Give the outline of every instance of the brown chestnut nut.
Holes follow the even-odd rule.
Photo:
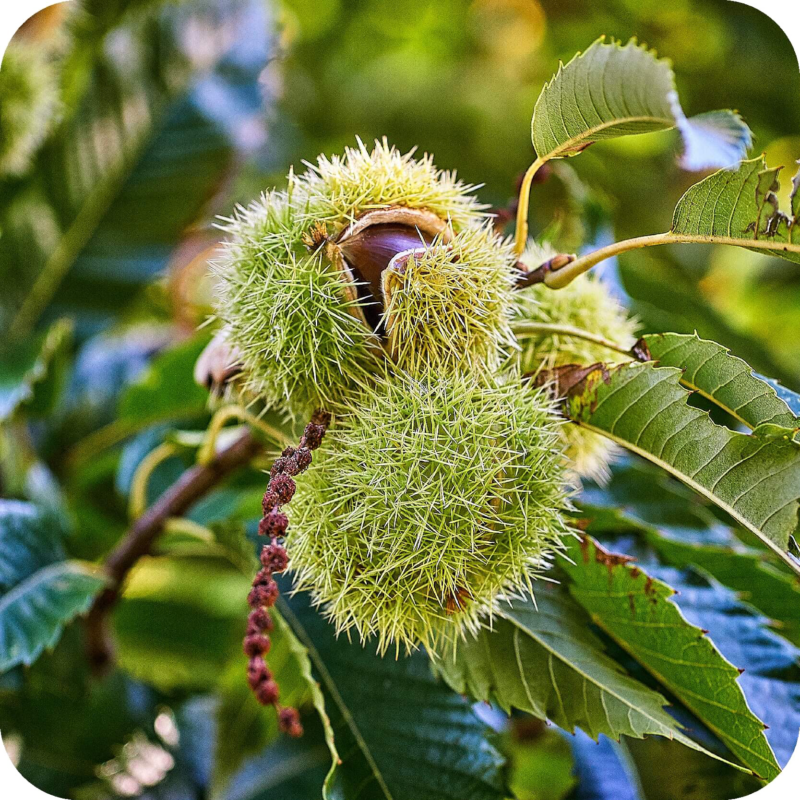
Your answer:
[[[452,239],[452,231],[446,222],[429,211],[397,207],[372,211],[365,214],[341,233],[335,241],[329,242],[326,252],[331,259],[340,269],[350,298],[361,301],[354,311],[377,334],[383,334],[382,318],[385,308],[381,277],[392,259],[399,253],[431,246],[435,241],[448,242]]]

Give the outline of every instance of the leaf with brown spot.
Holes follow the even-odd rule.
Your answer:
[[[567,553],[574,563],[565,558],[559,563],[570,578],[569,591],[599,627],[670,691],[724,742],[742,763],[765,781],[776,777],[780,770],[764,734],[764,724],[751,712],[738,681],[738,669],[724,658],[704,631],[690,624],[670,598],[675,591],[662,582],[629,565],[627,557],[611,554],[587,535],[582,543],[570,542]],[[588,559],[582,559],[579,549],[588,553]]]

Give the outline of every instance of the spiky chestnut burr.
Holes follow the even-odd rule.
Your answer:
[[[270,650],[271,642],[267,633],[273,629],[273,621],[268,610],[277,602],[279,588],[272,574],[282,572],[288,567],[288,555],[281,541],[288,527],[288,518],[279,508],[290,502],[295,493],[296,485],[292,477],[305,471],[312,462],[311,452],[320,446],[330,421],[330,414],[318,410],[307,425],[297,448],[287,447],[273,466],[270,479],[262,501],[263,517],[259,525],[259,534],[267,536],[272,540],[262,548],[260,559],[263,567],[255,576],[247,601],[251,609],[242,649],[248,657],[247,681],[261,705],[273,705],[277,708],[279,728],[292,737],[302,736],[303,730],[297,709],[279,706],[279,687],[268,667],[265,657]]]
[[[359,141],[359,148],[348,149],[343,158],[320,158],[316,166],[299,176],[290,174],[287,192],[270,192],[247,209],[239,208],[229,224],[226,251],[215,267],[219,280],[217,310],[243,367],[242,389],[297,418],[317,407],[336,408],[344,405],[381,371],[384,352],[385,274],[393,258],[412,249],[431,248],[446,262],[460,233],[482,224],[487,218],[471,194],[473,188],[436,169],[428,156],[416,160],[379,141],[370,153]],[[476,261],[460,256],[462,268]],[[429,291],[431,284],[412,290]],[[450,321],[455,314],[442,310]]]
[[[466,374],[428,374],[422,380],[390,374],[360,398],[349,414],[339,417],[324,450],[297,489],[291,539],[292,567],[295,588],[309,590],[339,631],[353,631],[364,639],[375,637],[382,652],[392,645],[413,650],[421,644],[438,653],[465,631],[474,630],[504,592],[530,591],[532,578],[547,565],[567,527],[562,513],[566,506],[556,412],[545,392],[520,388],[519,374],[492,379]]]
[[[611,294],[605,284],[594,276],[586,274],[563,289],[554,292],[541,284],[527,287],[515,294],[515,320],[561,324],[589,331],[624,347],[629,347],[634,343],[637,323]],[[613,363],[624,358],[610,349],[578,338],[553,334],[542,334],[521,339],[518,359],[521,372],[532,375],[542,370],[573,363],[588,365],[595,362]],[[608,465],[616,453],[616,447],[605,438],[568,423],[561,428],[568,463],[575,475],[603,481],[608,474]],[[520,260],[523,265],[534,268],[554,255],[555,251],[530,242]]]

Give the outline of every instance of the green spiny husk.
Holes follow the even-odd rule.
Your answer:
[[[390,289],[386,312],[393,358],[399,368],[414,375],[428,370],[493,372],[498,368],[502,353],[514,347],[515,341],[509,324],[513,290],[512,267],[514,259],[510,243],[502,241],[488,225],[470,227],[457,234],[449,244],[440,244],[421,250],[407,261],[401,275],[390,269],[385,273],[384,286]]]
[[[301,241],[305,229],[285,192],[271,192],[246,209],[239,209],[227,227],[229,238],[223,257],[214,265],[221,284],[216,310],[228,327],[228,335],[244,366],[242,390],[262,398],[267,406],[285,409],[291,416],[306,416],[317,407],[333,407],[365,381],[380,362],[375,350],[375,335],[351,313],[354,303],[342,293],[342,280],[319,250],[310,253]]]
[[[606,285],[594,276],[587,274],[580,277],[564,288],[555,291],[542,284],[533,285],[515,295],[515,320],[566,325],[588,331],[624,347],[633,346],[637,323],[610,293]],[[626,359],[607,347],[572,336],[552,334],[521,338],[518,364],[523,374],[568,364],[616,363]],[[569,423],[561,429],[566,448],[566,455],[574,472],[579,476],[602,480],[608,476],[608,464],[616,454],[616,447],[605,438]],[[553,256],[556,251],[530,242],[520,261],[532,270]]]
[[[426,300],[430,334],[421,336],[409,319],[408,305],[398,298],[396,313],[402,334],[396,338],[408,367],[430,361],[430,366],[446,364],[457,348],[460,365],[498,362],[499,348],[512,341],[507,320],[510,310],[509,247],[485,225],[486,215],[471,193],[474,188],[458,182],[452,174],[436,170],[429,155],[417,160],[390,147],[384,139],[370,153],[361,142],[341,157],[321,158],[301,176],[289,175],[287,191],[268,193],[247,208],[239,208],[226,225],[228,239],[223,257],[214,265],[219,279],[217,310],[244,365],[243,389],[295,417],[304,417],[319,406],[334,410],[369,383],[383,359],[382,340],[359,319],[356,300],[348,297],[338,265],[330,261],[326,245],[309,246],[309,231],[325,230],[326,241],[333,242],[353,222],[369,212],[400,207],[434,214],[455,238],[447,244],[442,237],[414,271],[417,276],[429,262],[450,263],[454,255],[461,260],[457,275],[443,271],[442,278],[450,277],[448,291],[443,294],[432,280],[409,287],[420,301]],[[453,341],[448,341],[445,327],[455,324]]]
[[[379,649],[425,646],[438,651],[464,631],[478,629],[480,617],[490,614],[500,595],[532,592],[532,578],[545,567],[567,529],[561,512],[567,507],[557,418],[545,392],[520,387],[518,374],[503,382],[482,382],[469,375],[429,375],[421,381],[404,375],[386,376],[346,414],[338,418],[298,490],[287,544],[297,589],[309,589],[340,632],[354,631],[363,639],[377,637]]]

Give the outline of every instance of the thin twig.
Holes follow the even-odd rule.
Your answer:
[[[514,334],[518,339],[542,336],[559,336],[579,338],[607,348],[632,359],[638,358],[636,354],[632,352],[630,348],[626,348],[598,334],[565,324],[523,321],[513,325]]]
[[[632,250],[667,244],[712,244],[754,248],[768,252],[800,252],[800,245],[779,240],[749,239],[717,235],[699,234],[687,234],[666,232],[657,234],[643,236],[617,242],[581,256],[561,268],[552,270],[543,278],[546,285],[554,289],[564,288],[576,278],[602,261]]]
[[[190,468],[148,509],[133,524],[103,564],[109,580],[109,586],[97,597],[86,619],[86,650],[93,672],[103,674],[112,665],[114,649],[108,625],[108,613],[119,599],[122,585],[129,572],[140,558],[148,554],[170,518],[182,516],[192,505],[235,470],[249,463],[264,447],[251,431],[246,431],[232,444],[207,463]]]

